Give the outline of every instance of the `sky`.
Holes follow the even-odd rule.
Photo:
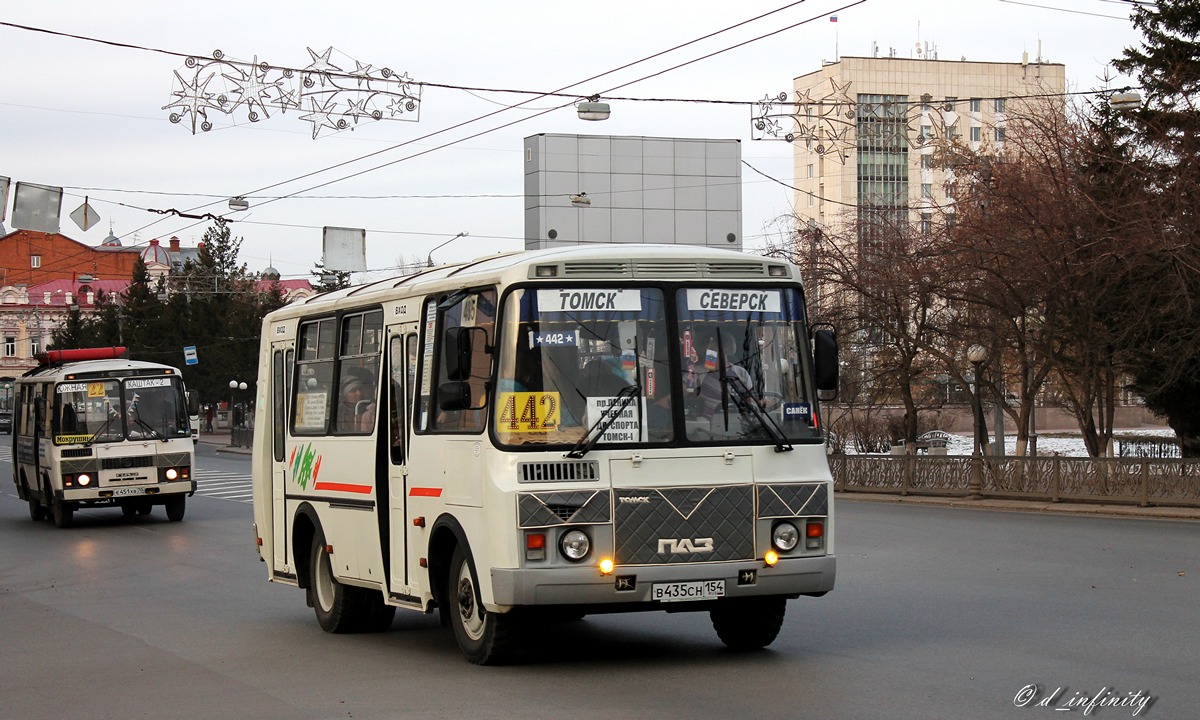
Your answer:
[[[173,209],[196,215],[226,215],[242,243],[240,258],[253,273],[272,265],[286,278],[307,278],[322,255],[322,227],[366,228],[368,272],[354,275],[354,282],[384,278],[406,263],[456,261],[523,248],[523,138],[540,133],[741,139],[743,160],[767,175],[791,183],[792,152],[787,142],[752,140],[753,101],[790,91],[792,80],[839,56],[913,55],[917,43],[935,48],[939,59],[1018,63],[1024,54],[1065,65],[1069,90],[1097,89],[1110,61],[1141,40],[1120,0],[769,0],[718,1],[610,0],[604,3],[514,2],[339,3],[211,0],[189,5],[158,0],[6,2],[0,16],[0,45],[6,59],[0,77],[0,177],[64,188],[61,233],[88,245],[99,245],[111,229],[128,247],[174,236],[193,247],[211,223],[152,211]],[[167,118],[185,83],[196,84],[215,70],[185,65],[188,54],[208,61],[218,49],[225,59],[301,69],[324,62],[374,78],[367,86],[401,88],[379,79],[383,67],[421,93],[416,113],[382,99],[383,120],[346,118],[351,129],[333,132],[309,96],[303,110],[268,107],[256,123],[248,120],[245,104],[231,114],[210,110],[211,131],[193,130],[190,114],[175,125]],[[743,246],[752,252],[779,237],[779,218],[792,212],[791,190],[743,166]],[[567,92],[612,97],[609,121],[580,121],[570,99],[495,91]],[[86,199],[102,221],[84,233],[68,216]],[[227,66],[217,70],[205,89],[237,98]],[[228,198],[245,196],[250,209],[231,213]],[[272,82],[283,76],[277,68],[263,77]],[[11,229],[12,192],[4,227]]]

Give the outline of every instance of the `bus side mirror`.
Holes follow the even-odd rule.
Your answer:
[[[831,326],[825,326],[820,328],[813,328],[812,335],[814,358],[815,383],[817,390],[831,393],[830,397],[821,397],[829,401],[836,397],[839,385],[838,343],[835,329]]]
[[[199,395],[198,391],[192,390],[188,390],[186,394],[188,411],[189,415],[198,415],[200,411]]]
[[[443,355],[445,371],[445,376],[452,381],[463,381],[469,378],[471,369],[471,333],[469,327],[448,328],[443,335]]]
[[[443,411],[458,411],[471,409],[471,397],[469,382],[452,380],[438,385],[438,408]]]

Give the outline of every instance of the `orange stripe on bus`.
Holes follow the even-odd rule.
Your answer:
[[[440,497],[443,488],[425,487],[415,487],[410,489],[409,496],[427,497]]]
[[[321,482],[314,485],[314,490],[319,491],[324,490],[364,494],[368,494],[372,492],[372,486],[341,483],[325,482]]]

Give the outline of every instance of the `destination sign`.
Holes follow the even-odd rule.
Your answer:
[[[542,312],[589,312],[640,311],[642,306],[640,289],[541,289],[537,291],[538,308]]]
[[[687,306],[688,310],[748,312],[767,312],[776,313],[781,311],[780,292],[773,290],[730,289],[693,289],[687,289]]]

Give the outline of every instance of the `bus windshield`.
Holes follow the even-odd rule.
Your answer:
[[[819,441],[805,358],[805,323],[800,291],[788,288],[681,288],[667,295],[657,287],[593,287],[518,289],[505,298],[505,328],[517,328],[505,334],[500,348],[493,425],[498,442],[510,446],[643,444],[727,442],[770,443],[782,448],[797,440]]]
[[[118,442],[123,440],[170,439],[190,436],[191,432],[181,387],[177,379],[168,377],[93,380],[61,383],[57,386],[54,411],[55,429],[54,439],[56,444]]]

